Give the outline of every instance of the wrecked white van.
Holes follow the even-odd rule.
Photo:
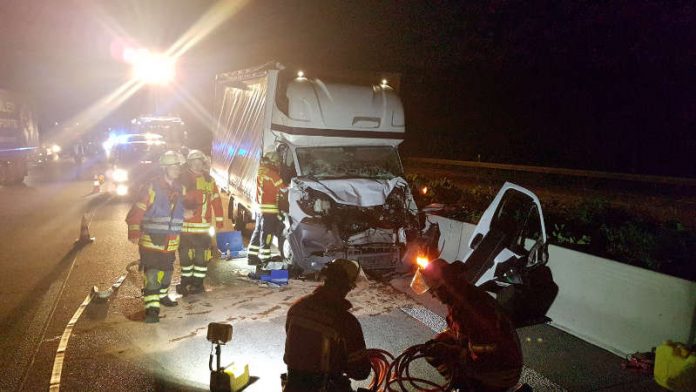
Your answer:
[[[271,63],[259,67],[218,75],[216,86],[217,121],[214,130],[211,172],[222,189],[230,193],[230,213],[239,229],[252,219],[257,208],[256,191],[256,176],[261,156],[272,151],[278,152],[281,160],[281,175],[289,186],[287,191],[286,240],[281,245],[285,259],[305,271],[319,271],[330,259],[342,257],[358,260],[366,270],[390,270],[399,263],[406,239],[406,232],[417,229],[417,209],[406,181],[397,148],[404,138],[405,128],[403,108],[399,97],[385,80],[378,84],[349,84],[311,78],[285,70],[281,64]]]

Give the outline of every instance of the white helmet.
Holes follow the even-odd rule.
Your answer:
[[[187,157],[187,161],[191,161],[196,159],[200,159],[204,162],[206,162],[207,158],[205,154],[199,150],[194,149],[189,152]]]
[[[167,151],[160,157],[159,162],[160,166],[164,166],[181,165],[185,163],[185,159],[182,154],[171,150]]]

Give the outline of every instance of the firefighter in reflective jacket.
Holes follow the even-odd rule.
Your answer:
[[[366,380],[371,370],[363,334],[359,321],[348,311],[352,305],[345,298],[349,291],[353,289],[360,270],[359,263],[344,259],[337,259],[327,264],[322,273],[325,277],[325,283],[311,294],[300,299],[289,308],[286,323],[286,338],[284,360],[288,367],[287,380],[283,392],[342,391],[351,391],[350,379]]]
[[[257,200],[259,204],[259,213],[256,218],[256,225],[251,237],[248,249],[248,265],[258,265],[267,262],[271,256],[271,244],[274,235],[279,239],[279,246],[282,242],[282,238],[283,224],[281,220],[280,211],[278,204],[281,194],[281,190],[285,187],[279,173],[278,166],[278,156],[276,152],[270,152],[265,155],[261,161],[257,176]]]
[[[160,158],[159,162],[163,170],[163,174],[155,178],[145,189],[143,193],[130,210],[126,219],[128,226],[128,237],[130,241],[139,245],[140,261],[140,267],[144,272],[144,289],[145,323],[155,323],[159,321],[160,305],[169,306],[176,306],[177,302],[170,299],[168,293],[171,280],[176,251],[179,247],[180,235],[183,223],[184,213],[183,200],[184,190],[177,180],[181,172],[181,165],[185,162],[182,155],[173,151],[167,151]]]
[[[223,211],[219,192],[214,180],[206,171],[206,157],[200,150],[191,150],[187,158],[188,168],[182,176],[182,182],[186,190],[186,195],[184,199],[185,214],[179,250],[179,258],[181,265],[181,283],[176,290],[183,295],[199,293],[204,291],[203,282],[207,273],[207,264],[212,258],[211,247],[212,243],[211,230],[214,221],[215,226],[219,229],[223,227]]]
[[[483,290],[469,283],[463,276],[463,263],[456,261],[452,265],[441,259],[437,259],[418,269],[411,285],[416,293],[421,294],[428,290],[443,303],[447,306],[448,312],[446,320],[448,328],[431,340],[425,350],[426,360],[438,370],[454,387],[466,391],[506,391],[517,384],[522,371],[522,352],[517,334],[511,321],[492,297]]]

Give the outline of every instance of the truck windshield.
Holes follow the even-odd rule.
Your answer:
[[[297,148],[296,152],[302,175],[322,178],[358,177],[387,179],[404,175],[396,148],[386,146],[367,146],[361,147],[345,146],[343,147],[309,147]]]

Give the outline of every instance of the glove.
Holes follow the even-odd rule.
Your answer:
[[[431,340],[426,343],[426,346],[422,349],[422,353],[427,357],[436,358],[446,362],[453,361],[458,361],[462,354],[463,348],[456,344],[452,344],[434,340]]]

